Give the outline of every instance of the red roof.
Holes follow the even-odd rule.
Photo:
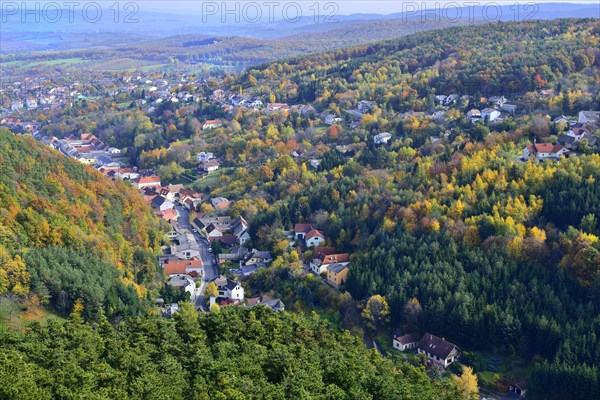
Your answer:
[[[311,229],[306,235],[305,239],[308,240],[314,237],[320,237],[324,239],[325,238],[323,234],[319,231],[315,229]]]
[[[295,232],[298,233],[304,233],[308,232],[313,229],[314,229],[312,225],[310,224],[299,223],[295,224]]]
[[[527,146],[527,147],[531,153],[556,153],[564,148],[564,146],[560,145],[555,145],[551,143],[537,143],[535,144],[531,144]]]
[[[325,256],[336,253],[335,252],[335,248],[334,247],[320,246],[316,246],[313,251],[313,257],[316,259],[324,259]]]
[[[325,256],[323,260],[323,264],[329,264],[336,263],[349,262],[349,255],[348,253],[345,253],[341,254],[333,254]]]
[[[169,261],[164,264],[164,272],[166,275],[181,274],[185,274],[188,269],[201,268],[203,265],[201,259],[196,259],[192,260],[183,260]]]
[[[168,222],[174,220],[175,220],[177,216],[177,212],[173,209],[166,209],[168,210],[160,211],[156,214]]]
[[[135,180],[135,182],[143,184],[146,183],[156,183],[160,185],[160,177],[158,176],[149,176],[145,177],[141,177]]]

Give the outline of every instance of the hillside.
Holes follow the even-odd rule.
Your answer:
[[[36,142],[32,137],[17,137],[6,130],[0,130],[0,243],[0,295],[12,294],[32,305],[45,304],[61,315],[69,314],[77,301],[83,305],[83,316],[87,319],[95,319],[102,314],[112,317],[134,315],[141,311],[148,289],[155,289],[161,278],[154,258],[161,238],[159,222],[134,189],[107,179],[92,169],[61,155],[57,152]]]
[[[466,27],[456,27],[419,33],[398,39],[305,57],[292,58],[254,68],[239,78],[238,83],[245,87],[269,87],[278,101],[299,102],[316,100],[326,107],[344,93],[365,99],[384,101],[393,111],[423,111],[432,107],[433,95],[456,92],[476,97],[504,95],[514,97],[549,86],[553,87],[563,79],[576,80],[579,86],[585,86],[587,82],[593,82],[595,74],[579,74],[589,68],[598,66],[598,37],[600,30],[597,19],[582,19],[578,20],[560,19],[562,20],[509,23],[502,22]],[[252,75],[258,83],[251,85],[247,75]]]
[[[84,398],[137,399],[298,399],[303,398],[320,399],[393,400],[407,398],[417,400],[460,399],[459,392],[449,379],[431,381],[422,369],[406,365],[396,365],[364,347],[361,341],[347,332],[341,334],[319,320],[286,313],[278,314],[266,308],[230,308],[218,313],[197,315],[189,306],[184,308],[174,321],[160,318],[139,319],[123,323],[116,328],[102,321],[96,329],[72,321],[62,326],[51,324],[47,327],[35,326],[29,334],[0,332],[0,397],[15,400]]]

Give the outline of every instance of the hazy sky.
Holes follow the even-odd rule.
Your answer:
[[[261,5],[267,2],[271,2],[281,5],[293,2],[301,4],[303,8],[310,7],[313,3],[324,10],[326,6],[333,10],[332,6],[327,6],[328,3],[333,3],[338,15],[344,15],[356,13],[364,13],[387,14],[411,10],[415,7],[424,8],[437,8],[447,6],[454,7],[458,6],[465,7],[476,5],[507,5],[518,4],[522,6],[533,3],[574,3],[594,5],[600,7],[600,0],[575,0],[571,1],[559,0],[496,0],[486,1],[480,0],[430,1],[370,0],[254,0],[242,0],[237,2],[243,4],[253,2]],[[192,12],[199,12],[207,3],[222,4],[224,0],[196,0],[179,1],[137,0],[140,10],[149,11],[159,11],[174,14],[188,14]],[[235,2],[231,0],[225,0],[228,5]]]

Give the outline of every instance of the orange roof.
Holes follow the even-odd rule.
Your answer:
[[[538,143],[531,145],[531,144],[527,146],[527,147],[531,153],[556,153],[564,148],[564,146],[559,145],[555,145],[551,143]]]
[[[221,120],[217,119],[213,119],[215,120],[207,120],[206,119],[205,124],[220,124],[221,122]]]
[[[334,247],[320,246],[316,246],[313,251],[313,257],[318,259],[322,259],[326,256],[335,253],[335,249]]]
[[[156,214],[165,220],[168,221],[170,221],[175,220],[177,216],[177,211],[176,213],[175,209],[166,209],[168,210],[161,211]]]
[[[164,264],[164,272],[166,275],[181,274],[185,274],[188,269],[199,268],[203,267],[202,261],[198,259],[192,260],[183,260],[169,261]]]
[[[324,239],[324,234],[319,231],[315,229],[313,229],[307,233],[305,239],[308,240],[314,237],[320,237]]]
[[[141,183],[156,183],[160,184],[160,177],[158,176],[148,176],[146,177],[141,177],[135,180],[136,182]]]
[[[333,254],[325,256],[323,260],[323,264],[329,264],[336,263],[349,262],[349,255],[348,253],[345,253],[341,254]]]

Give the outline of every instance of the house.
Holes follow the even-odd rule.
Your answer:
[[[26,107],[29,109],[33,109],[37,108],[38,104],[37,105],[37,100],[34,98],[27,98],[26,101]]]
[[[289,111],[290,110],[290,106],[288,104],[284,103],[268,103],[265,112],[267,115],[273,113]]]
[[[218,161],[214,160],[207,160],[209,161],[204,161],[199,163],[199,169],[208,173],[218,170],[220,165],[219,165]]]
[[[298,223],[299,224],[295,224],[295,237],[298,239],[304,240],[307,233],[310,231],[315,229],[312,224]]]
[[[203,264],[201,259],[181,260],[173,258],[168,258],[162,263],[164,275],[176,275],[189,274],[192,272],[196,272],[200,277],[204,275],[204,271]]]
[[[219,295],[218,297],[226,299],[238,300],[240,301],[244,299],[244,289],[240,283],[224,277],[222,274],[213,281],[217,286]]]
[[[292,106],[291,110],[297,112],[299,115],[304,116],[312,115],[316,114],[316,109],[311,105],[299,105],[295,106]]]
[[[319,159],[311,159],[310,162],[311,167],[315,169],[318,169],[321,163],[321,160]]]
[[[231,224],[230,228],[232,232],[235,236],[239,236],[240,235],[248,229],[249,225],[247,221],[241,216],[240,216],[234,220]]]
[[[19,100],[11,102],[11,110],[13,111],[17,111],[23,109],[23,102]]]
[[[168,222],[178,221],[179,216],[178,212],[174,209],[168,209],[164,211],[158,211],[156,215]]]
[[[223,197],[216,197],[211,199],[211,203],[215,210],[226,210],[231,206],[233,202]]]
[[[209,239],[215,238],[223,236],[223,232],[219,229],[213,224],[210,224],[205,228],[207,235]]]
[[[160,176],[156,176],[152,175],[154,176],[150,176],[140,177],[138,178],[133,180],[133,185],[138,189],[142,189],[148,187],[153,187],[160,188],[161,186]]]
[[[257,272],[261,268],[267,268],[267,264],[249,264],[251,265],[246,265],[241,267],[238,269],[231,269],[230,272],[235,275],[240,276],[247,277]]]
[[[253,307],[259,305],[263,305],[269,307],[277,312],[284,311],[285,307],[284,303],[279,299],[274,299],[266,295],[260,296],[248,299],[246,303],[248,307]]]
[[[467,118],[471,119],[471,120],[475,118],[476,119],[481,119],[481,111],[477,109],[472,109],[466,113],[467,117]]]
[[[174,207],[174,203],[161,196],[156,196],[151,202],[151,207],[159,211],[164,211],[175,208]]]
[[[342,254],[336,254],[320,255],[313,258],[309,265],[310,269],[316,274],[319,275],[324,272],[327,271],[327,267],[332,264],[339,263],[346,265],[350,264],[349,263],[349,253],[344,253]]]
[[[501,105],[501,109],[512,114],[523,108],[523,105],[519,103],[515,102],[507,101]]]
[[[184,274],[175,275],[171,276],[167,282],[167,286],[168,285],[178,289],[182,290],[190,294],[190,297],[193,298],[195,294],[196,284],[192,278]]]
[[[526,159],[534,156],[537,160],[554,159],[558,159],[564,155],[568,154],[567,148],[561,145],[557,145],[550,143],[535,143],[526,146],[522,153],[522,158]]]
[[[171,253],[176,255],[180,259],[185,259],[200,258],[200,248],[194,237],[191,233],[184,233],[177,236],[176,240],[178,244],[171,247]]]
[[[214,129],[218,128],[222,126],[222,121],[219,119],[215,119],[213,120],[206,120],[202,126],[202,130]]]
[[[393,347],[399,351],[403,351],[411,349],[416,349],[420,339],[420,335],[413,333],[402,335],[393,334]]]
[[[224,232],[230,229],[232,222],[231,218],[227,216],[223,216],[219,217],[197,217],[192,221],[192,225],[196,227],[199,231],[208,227],[211,223],[221,231]]]
[[[520,381],[513,383],[509,385],[509,392],[511,392],[522,398],[526,396],[527,390],[527,381],[523,380],[520,380]]]
[[[259,107],[263,105],[263,101],[257,98],[253,98],[248,101],[249,106],[254,107]]]
[[[597,125],[600,123],[600,111],[580,111],[578,117],[578,122],[583,124],[588,123],[594,124]]]
[[[198,153],[197,157],[197,161],[200,163],[208,161],[214,158],[214,154],[211,152],[203,152],[205,151]]]
[[[342,120],[341,118],[333,114],[330,114],[325,117],[325,123],[328,125],[332,125],[338,122],[341,122]]]
[[[498,107],[502,107],[503,104],[507,102],[507,99],[503,96],[491,96],[488,100],[488,102],[493,104],[494,106]]]
[[[234,236],[230,235],[220,235],[222,236],[210,237],[209,239],[211,243],[214,242],[219,242],[223,248],[231,248],[237,245],[238,243],[238,238]]]
[[[325,242],[325,237],[323,233],[318,230],[314,229],[305,234],[305,238],[306,246],[311,247],[318,246]]]
[[[417,352],[420,354],[425,354],[429,360],[445,368],[454,362],[458,360],[460,353],[460,349],[455,345],[445,340],[429,333],[425,333],[417,345]]]
[[[357,107],[358,111],[359,111],[364,114],[370,112],[374,108],[376,104],[374,102],[365,100],[361,100],[360,102],[359,100]]]
[[[481,118],[484,119],[488,118],[489,122],[492,122],[499,118],[501,114],[499,111],[492,108],[487,108],[481,111]]]
[[[568,117],[564,115],[561,115],[561,116],[554,118],[553,121],[555,123],[564,123],[570,126],[572,126],[578,123],[578,121],[574,119]]]
[[[384,132],[376,135],[375,135],[373,139],[375,144],[387,144],[388,142],[392,137],[392,135],[388,132]]]
[[[165,312],[164,315],[166,317],[172,317],[176,314],[180,312],[180,309],[178,304],[173,302]]]
[[[346,281],[349,270],[348,265],[344,265],[339,263],[331,264],[327,267],[327,282],[334,287],[339,288]]]
[[[253,250],[245,254],[243,258],[241,259],[240,264],[242,266],[256,264],[266,264],[272,261],[272,257],[270,251],[260,251],[254,248]]]

